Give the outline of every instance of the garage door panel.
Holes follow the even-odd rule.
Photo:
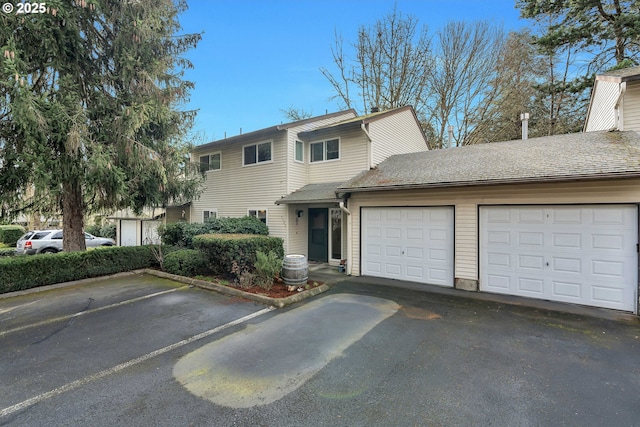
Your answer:
[[[593,234],[591,241],[591,247],[595,249],[603,250],[608,251],[613,251],[624,252],[625,248],[625,236],[618,234]]]
[[[366,265],[367,270],[373,273],[382,273],[382,265],[380,264],[382,263],[369,261]]]
[[[508,291],[511,287],[511,276],[507,275],[489,274],[488,273],[485,284],[488,290],[494,290],[498,291],[503,290],[499,293],[507,293],[503,291]]]
[[[537,297],[543,295],[544,289],[544,281],[538,278],[528,277],[518,277],[517,288],[521,293],[526,294]]]
[[[530,270],[538,271],[538,272],[543,270],[544,259],[542,256],[524,255],[517,255],[518,263],[518,268],[520,269],[527,270],[532,271]]]
[[[410,260],[415,260],[422,261],[424,258],[424,249],[419,247],[407,247],[406,254],[407,258]]]
[[[414,279],[422,279],[424,276],[424,270],[422,267],[414,266],[408,266],[407,269],[407,276]]]
[[[550,265],[552,273],[568,273],[577,275],[581,276],[585,274],[583,268],[583,264],[582,259],[578,258],[573,258],[553,257],[552,261]]]
[[[607,304],[623,304],[624,293],[622,289],[618,289],[610,287],[592,286],[592,299],[594,303]]]
[[[583,246],[582,239],[582,235],[578,233],[551,233],[551,237],[552,247],[557,248],[564,250],[568,248],[574,249],[578,249]]]
[[[521,232],[517,234],[517,240],[518,244],[523,245],[531,246],[541,248],[544,244],[545,239],[543,232]]]
[[[540,298],[636,312],[638,265],[636,247],[638,240],[637,207],[632,205],[587,205],[576,207],[553,206],[537,207],[480,207],[480,290],[526,296],[536,295]],[[542,218],[545,223],[536,222]]]
[[[510,245],[511,241],[511,236],[510,232],[506,231],[492,231],[488,233],[487,238],[488,242],[492,244],[494,247],[498,245]]]
[[[362,208],[362,228],[364,232],[362,238],[362,274],[449,286],[453,286],[453,207],[432,207],[393,208]],[[379,233],[372,230],[373,224],[379,229]],[[371,247],[374,242],[379,248]]]
[[[596,276],[605,276],[608,278],[612,278],[619,279],[623,282],[626,271],[624,263],[619,261],[605,260],[594,260],[591,262],[592,274]]]
[[[583,213],[580,208],[566,208],[561,210],[552,210],[550,214],[552,219],[550,224],[560,224],[564,225],[571,224],[575,224],[579,225],[584,223],[584,219],[582,217]]]
[[[593,211],[592,218],[592,224],[615,225],[625,225],[629,223],[630,217],[629,213],[615,209],[611,209],[602,208]]]
[[[557,298],[559,300],[566,302],[575,302],[579,303],[583,298],[581,291],[582,291],[582,285],[578,282],[574,283],[562,281],[557,281],[553,280],[552,283],[552,292]]]
[[[544,220],[545,214],[544,209],[531,209],[524,211],[517,211],[518,222],[522,224],[544,224]]]

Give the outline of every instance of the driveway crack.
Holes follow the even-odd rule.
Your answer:
[[[32,343],[33,345],[42,343],[66,329],[73,325],[76,319],[81,315],[89,310],[95,300],[89,297],[87,303],[83,309],[70,317],[68,321],[61,327],[53,331],[48,335],[39,340]]]

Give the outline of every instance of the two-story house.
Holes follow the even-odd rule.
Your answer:
[[[334,193],[337,187],[359,173],[370,169],[392,154],[410,153],[427,150],[426,140],[412,107],[405,107],[358,117],[353,109],[275,126],[201,145],[195,148],[192,157],[206,169],[205,189],[199,199],[192,201],[190,213],[191,222],[202,222],[212,217],[238,217],[249,215],[257,217],[269,226],[270,235],[284,238],[286,253],[305,254],[311,260],[335,263],[346,258],[346,235],[350,222],[348,206]]]

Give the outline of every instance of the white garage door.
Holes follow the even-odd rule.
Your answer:
[[[480,207],[480,290],[629,311],[636,310],[638,221],[637,207],[632,205],[592,205],[576,206]]]
[[[454,258],[453,254],[454,214],[453,207],[393,208],[362,208],[362,275],[390,278],[446,286],[453,286],[454,271],[453,273]]]
[[[120,237],[120,246],[135,246],[138,244],[137,233],[137,220],[121,220]]]

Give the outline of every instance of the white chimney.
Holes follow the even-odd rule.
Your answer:
[[[520,117],[522,124],[522,140],[524,140],[528,139],[528,127],[529,113],[521,113]]]

